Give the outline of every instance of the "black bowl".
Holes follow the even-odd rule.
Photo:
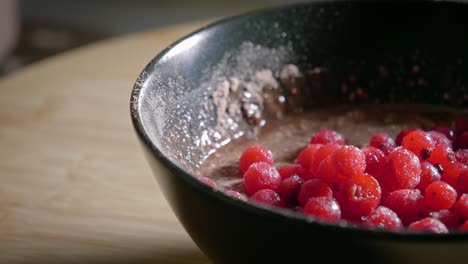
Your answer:
[[[224,20],[199,30],[173,44],[156,56],[143,71],[136,82],[131,99],[131,114],[134,126],[144,148],[147,158],[166,197],[180,221],[200,249],[216,263],[285,262],[306,258],[311,261],[325,259],[330,262],[347,261],[397,263],[466,263],[468,258],[468,234],[452,233],[445,235],[394,233],[316,222],[284,210],[261,207],[237,200],[201,183],[193,176],[208,151],[202,147],[208,142],[212,145],[221,144],[224,139],[215,134],[216,112],[210,95],[217,84],[228,77],[248,78],[255,70],[270,69],[277,75],[283,65],[293,63],[304,71],[318,67],[327,69],[327,75],[314,80],[309,86],[307,106],[312,108],[365,103],[378,104],[385,103],[420,104],[446,107],[466,111],[468,103],[468,6],[461,3],[433,2],[393,3],[345,2],[321,2],[281,7],[252,13]],[[366,97],[356,98],[340,89],[343,83],[349,86],[348,92],[358,89],[365,92]]]

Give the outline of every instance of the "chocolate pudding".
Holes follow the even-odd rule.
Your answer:
[[[358,146],[369,146],[369,137],[378,132],[385,132],[394,138],[403,128],[416,127],[427,130],[436,124],[449,124],[446,120],[454,120],[457,113],[452,110],[403,105],[369,105],[365,106],[346,106],[330,109],[320,109],[288,114],[279,119],[268,121],[255,135],[247,134],[224,145],[206,158],[198,171],[198,175],[212,178],[218,185],[225,186],[243,192],[242,179],[237,169],[239,157],[248,145],[260,145],[272,151],[276,167],[290,163],[294,163],[297,155],[308,143],[312,134],[322,129],[332,129],[342,134],[346,139],[346,144],[352,144]]]

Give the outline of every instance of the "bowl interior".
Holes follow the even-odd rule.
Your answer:
[[[134,88],[133,114],[137,115],[146,136],[162,155],[188,173],[194,174],[202,161],[216,148],[247,131],[250,127],[243,119],[233,120],[232,126],[221,133],[217,124],[217,109],[212,98],[213,91],[224,81],[234,77],[240,80],[252,80],[254,72],[268,69],[276,79],[284,65],[295,64],[305,76],[306,98],[305,108],[314,108],[348,104],[380,104],[384,103],[419,104],[448,107],[465,111],[468,104],[467,82],[468,74],[468,6],[464,4],[440,2],[430,3],[425,2],[408,4],[384,3],[375,4],[362,2],[326,2],[291,6],[256,12],[217,23],[192,34],[171,46],[156,57],[141,74]],[[356,96],[357,91],[365,96]]]

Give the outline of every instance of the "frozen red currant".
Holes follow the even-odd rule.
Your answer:
[[[308,180],[312,178],[312,176],[308,170],[303,167],[299,164],[291,164],[289,165],[285,165],[278,169],[278,171],[280,175],[283,180],[293,176],[298,176],[304,180]]]
[[[454,211],[457,215],[462,221],[468,221],[468,194],[462,194],[456,203],[454,207]]]
[[[301,165],[304,168],[310,172],[312,171],[312,166],[315,159],[316,153],[321,149],[323,145],[321,144],[315,144],[309,146],[300,152],[300,154],[298,155],[296,163]]]
[[[442,125],[437,125],[432,128],[432,131],[435,131],[444,134],[448,140],[453,141],[455,136],[455,133],[453,129],[448,126]]]
[[[303,206],[307,203],[308,199],[312,197],[322,197],[320,196],[332,197],[333,193],[331,189],[326,183],[319,179],[311,179],[313,180],[306,181],[301,187],[298,196],[298,200],[300,205]]]
[[[311,137],[310,142],[312,144],[334,144],[343,145],[345,142],[344,136],[335,131],[326,129],[325,130],[321,130],[317,132]]]
[[[381,186],[384,191],[389,193],[395,190],[402,189],[410,189],[414,188],[418,185],[420,181],[421,167],[419,159],[410,151],[406,149],[402,148],[397,148],[388,155],[387,160],[383,174],[379,179]]]
[[[307,215],[313,216],[320,220],[325,221],[330,223],[334,223],[338,222],[341,218],[341,213],[339,205],[334,198],[330,197],[325,197],[313,197],[308,200],[304,208],[303,213]]]
[[[388,208],[383,206],[379,206],[373,210],[372,210],[370,214],[363,218],[362,223],[364,227],[385,229],[391,231],[397,231],[402,230],[403,226],[401,221],[397,214]]]
[[[460,149],[455,152],[456,159],[457,161],[466,165],[468,165],[468,149]]]
[[[242,154],[239,161],[239,170],[242,176],[247,170],[251,164],[255,163],[262,162],[273,165],[274,163],[272,153],[267,149],[263,147],[259,146],[251,146],[247,148],[246,148]]]
[[[283,202],[280,197],[279,194],[272,190],[268,189],[263,189],[254,193],[250,198],[254,201],[264,204],[280,207],[284,206]]]
[[[375,208],[379,205],[381,194],[381,190],[377,180],[368,174],[362,173],[362,174],[354,176],[346,180],[341,184],[337,194],[337,199],[341,207],[343,218],[360,223],[361,217],[366,216]]]
[[[409,150],[418,156],[419,159],[425,159],[429,157],[432,151],[435,146],[435,142],[433,141],[428,133],[420,130],[416,130],[409,133],[404,137],[402,143],[402,147]]]
[[[384,153],[379,149],[374,147],[366,147],[368,148],[363,148],[362,151],[364,153],[366,161],[366,167],[365,172],[371,175],[377,179],[382,175],[385,168],[386,160]]]
[[[244,185],[245,189],[248,194],[252,194],[260,190],[265,189],[269,189],[277,191],[281,183],[281,178],[277,170],[271,165],[267,163],[263,162],[258,162],[260,163],[255,163],[250,166],[247,170],[244,175]]]
[[[323,180],[328,184],[333,187],[340,183],[344,180],[355,175],[363,174],[366,166],[364,153],[359,149],[353,146],[347,145],[339,146],[332,155],[328,156],[320,165],[317,171],[317,176]]]
[[[387,143],[383,143],[380,147],[379,149],[383,151],[382,152],[386,155],[387,155],[393,151],[396,147],[396,145],[389,144]]]
[[[298,201],[298,195],[302,185],[304,182],[302,178],[296,175],[287,178],[282,181],[280,186],[278,190],[278,193],[284,202],[289,205],[297,205]]]
[[[440,173],[435,166],[426,161],[422,161],[421,164],[421,172],[420,183],[415,187],[418,189],[422,192],[425,192],[427,186],[433,182],[438,181],[442,178]]]
[[[335,166],[334,167],[332,156],[330,155],[324,161],[323,160],[319,166],[316,174],[317,178],[321,179],[331,187],[334,188],[338,186],[345,177],[345,176],[338,173]]]
[[[365,170],[366,166],[366,158],[363,152],[358,148],[353,146],[347,145],[345,146],[341,146],[336,149],[332,155],[333,164],[336,169],[337,173],[343,175],[348,178],[354,176],[362,174]]]
[[[424,197],[425,197],[426,204],[430,209],[434,210],[451,209],[454,205],[456,201],[457,197],[457,193],[453,187],[446,183],[442,181],[435,181],[428,186],[425,191]]]
[[[401,146],[404,137],[411,132],[416,131],[421,129],[415,128],[404,128],[406,129],[402,129],[395,139],[395,143],[397,146]]]
[[[212,187],[216,187],[216,183],[211,179],[206,177],[201,177],[198,179],[204,183]]]
[[[383,205],[394,211],[400,218],[403,224],[407,225],[428,215],[429,211],[425,203],[424,198],[419,190],[415,189],[405,189],[401,190],[397,190],[389,194],[389,195],[384,202]]]
[[[370,146],[381,149],[380,148],[384,145],[385,146],[391,146],[395,147],[395,143],[392,137],[386,133],[377,133],[373,135],[370,140]]]
[[[448,233],[448,228],[440,221],[436,219],[430,217],[426,217],[426,218],[414,222],[409,225],[408,230],[414,232],[425,232],[437,234],[441,234]]]
[[[247,201],[247,198],[242,194],[236,191],[232,190],[226,190],[225,193],[232,197],[236,198],[240,200]]]
[[[455,154],[450,146],[444,145],[436,145],[438,146],[434,147],[431,153],[429,158],[427,159],[431,164],[435,165],[439,164],[444,168],[446,168],[452,165],[456,160]]]
[[[432,140],[434,141],[435,145],[441,145],[452,146],[452,141],[449,139],[443,134],[439,132],[435,131],[431,131],[427,132]]]
[[[310,169],[310,171],[313,175],[317,175],[317,172],[320,165],[326,158],[334,153],[336,149],[337,149],[341,146],[340,145],[332,144],[327,144],[322,147],[316,152],[314,160]]]
[[[457,215],[451,211],[449,210],[444,209],[444,210],[430,212],[429,215],[431,217],[439,220],[446,225],[449,229],[453,229],[457,228],[459,224],[459,220]]]
[[[444,168],[444,170],[441,176],[441,180],[444,181],[449,184],[453,187],[458,191],[458,180],[460,173],[462,169],[466,168],[467,167],[463,164],[458,162],[454,162],[450,167]]]

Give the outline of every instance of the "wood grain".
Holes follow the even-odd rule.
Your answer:
[[[207,23],[201,22],[176,26],[102,42],[67,53],[33,65],[0,81],[0,263],[208,263],[207,259],[191,240],[172,213],[153,178],[140,149],[129,116],[129,101],[131,88],[140,71],[153,56],[173,41]]]

